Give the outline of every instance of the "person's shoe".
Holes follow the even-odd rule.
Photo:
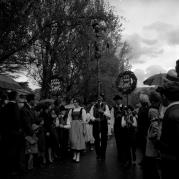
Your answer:
[[[75,154],[72,159],[75,161],[76,161],[77,157]]]
[[[80,157],[77,156],[76,158],[76,162],[79,163],[80,161]]]

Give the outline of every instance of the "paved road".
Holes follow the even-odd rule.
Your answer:
[[[107,154],[105,163],[104,161],[102,161],[96,160],[95,152],[93,151],[89,151],[85,153],[81,156],[81,160],[80,163],[75,163],[70,159],[72,158],[65,159],[64,161],[60,161],[47,168],[41,169],[30,173],[24,178],[27,179],[80,179],[142,179],[142,171],[140,167],[141,166],[135,165],[137,166],[133,166],[129,169],[126,169],[122,168],[117,160],[116,147],[114,138],[113,138],[108,141],[108,143]]]

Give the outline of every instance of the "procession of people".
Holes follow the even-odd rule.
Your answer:
[[[12,175],[19,173],[23,174],[36,168],[51,164],[56,160],[64,160],[67,155],[70,156],[75,163],[79,163],[81,159],[81,153],[89,147],[90,152],[95,148],[96,160],[100,160],[105,162],[108,140],[110,140],[108,130],[112,128],[115,138],[118,157],[117,159],[121,165],[125,169],[138,164],[142,167],[144,174],[144,178],[163,179],[167,179],[175,174],[175,178],[179,178],[178,170],[179,164],[179,160],[178,156],[179,146],[178,142],[179,136],[179,59],[176,63],[176,71],[173,76],[170,72],[166,76],[163,85],[152,91],[148,94],[140,94],[140,108],[137,109],[130,105],[123,104],[123,97],[118,94],[113,97],[114,105],[110,107],[105,100],[104,94],[96,95],[96,100],[85,106],[78,96],[72,100],[73,107],[66,109],[64,105],[57,100],[53,103],[44,103],[42,106],[35,102],[35,94],[28,94],[27,96],[21,95],[14,91],[10,92],[7,96],[2,96],[0,112],[1,117],[0,126],[0,142],[1,168],[4,174],[8,174],[7,178]],[[137,163],[136,149],[141,152],[141,161]],[[113,126],[109,127],[109,121],[112,121]]]

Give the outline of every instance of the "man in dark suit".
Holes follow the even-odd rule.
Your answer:
[[[161,136],[159,144],[160,149],[161,153],[162,175],[162,179],[169,179],[173,176],[175,176],[175,178],[179,178],[179,126],[179,82],[175,81],[171,81],[167,80],[161,88],[158,88],[158,91],[161,93],[163,105],[167,106],[162,122],[162,127]]]
[[[36,122],[36,119],[34,109],[35,99],[35,95],[33,94],[28,94],[26,97],[26,99],[27,101],[22,109],[21,114],[21,120],[23,131],[26,137],[27,136],[31,136],[33,135],[32,124]]]
[[[17,92],[13,91],[11,92],[10,92],[8,96],[9,100],[8,104],[4,107],[3,116],[4,114],[3,118],[4,118],[2,123],[3,127],[3,138],[4,156],[5,156],[4,160],[4,164],[5,170],[7,175],[14,173],[18,171],[19,167],[19,146],[21,134],[20,119],[20,112],[18,106],[17,102],[16,104]]]
[[[110,113],[108,105],[105,103],[103,99],[104,97],[102,94],[100,97],[99,95],[97,102],[91,107],[90,114],[93,119],[93,134],[95,141],[95,149],[96,151],[97,159],[105,159],[106,150],[107,146],[108,132],[108,120],[110,117]]]

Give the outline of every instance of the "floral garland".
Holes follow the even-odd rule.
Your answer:
[[[136,87],[137,83],[137,79],[135,75],[132,71],[126,71],[124,72],[119,74],[119,75],[116,81],[116,84],[118,91],[123,93],[124,94],[130,94]],[[125,81],[124,83],[125,76],[129,77],[130,79],[130,84],[127,84],[127,86],[125,86]]]

